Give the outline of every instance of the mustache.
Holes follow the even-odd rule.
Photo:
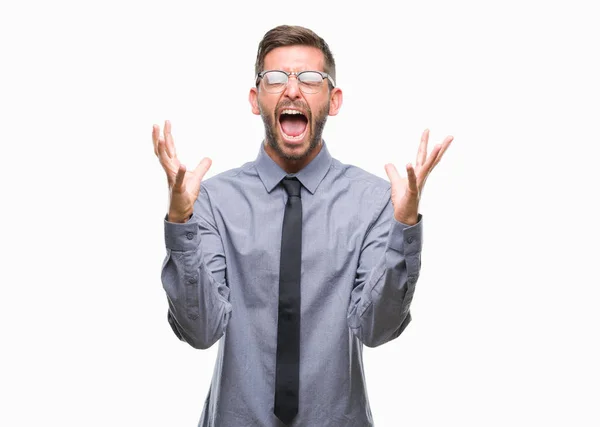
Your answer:
[[[301,101],[299,102],[293,102],[288,100],[284,100],[279,103],[276,108],[275,111],[280,111],[287,108],[296,108],[305,111],[310,115],[312,115],[312,112],[310,108],[306,103]]]

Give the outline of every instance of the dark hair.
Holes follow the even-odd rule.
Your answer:
[[[258,47],[257,56],[255,66],[255,75],[263,70],[265,56],[272,50],[279,47],[298,45],[309,46],[317,48],[323,53],[325,61],[323,71],[330,75],[336,81],[335,62],[333,56],[325,40],[309,29],[299,26],[281,25],[270,30],[265,34]]]

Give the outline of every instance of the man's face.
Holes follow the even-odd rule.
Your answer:
[[[322,86],[318,93],[303,93],[295,76],[290,76],[287,87],[281,93],[268,93],[260,82],[259,89],[251,88],[250,99],[254,114],[260,114],[263,120],[265,128],[265,135],[268,146],[281,158],[285,160],[300,160],[308,157],[320,143],[323,129],[328,115],[337,114],[338,102],[337,96],[331,96],[340,92],[337,88],[330,92],[327,79],[322,82]],[[324,55],[318,48],[297,45],[277,48],[268,53],[265,58],[263,70],[281,70],[289,72],[298,72],[310,70],[317,71],[324,71]]]

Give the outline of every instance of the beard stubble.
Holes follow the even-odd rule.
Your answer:
[[[275,112],[287,107],[294,107],[294,103],[279,103],[274,110],[273,115],[267,114],[259,103],[260,114],[264,124],[265,130],[265,136],[267,144],[273,149],[278,156],[286,160],[301,160],[307,157],[318,147],[322,137],[322,133],[326,122],[330,105],[330,101],[314,116],[314,126],[311,126],[309,137],[309,145],[305,151],[299,154],[294,155],[285,152],[283,148],[283,141],[278,139],[275,126],[279,126],[274,116]],[[303,110],[307,111],[309,116],[307,119],[309,124],[313,116],[312,112],[304,102],[301,106]]]

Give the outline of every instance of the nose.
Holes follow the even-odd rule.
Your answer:
[[[298,82],[297,76],[295,75],[290,75],[288,78],[288,82],[283,95],[291,99],[297,99],[301,97],[301,94]]]

